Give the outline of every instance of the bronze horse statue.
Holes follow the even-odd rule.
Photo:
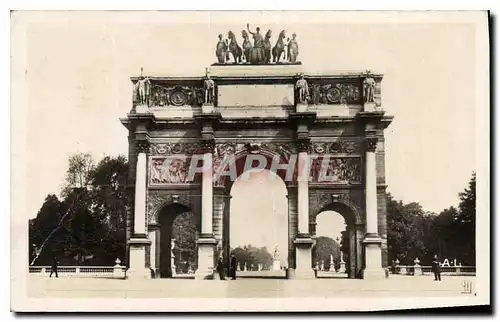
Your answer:
[[[279,35],[276,44],[273,48],[272,50],[273,62],[275,63],[279,62],[280,59],[282,54],[284,53],[284,46],[285,48],[284,40],[286,36],[285,37],[285,32],[286,31],[282,30]]]
[[[250,63],[250,57],[252,49],[252,45],[250,39],[249,41],[249,36],[247,32],[244,30],[242,30],[242,37],[244,40],[242,45],[243,49],[243,56],[245,57],[245,61],[248,63]]]
[[[236,38],[235,34],[231,31],[228,32],[229,43],[228,47],[229,51],[232,55],[234,60],[234,63],[241,63],[242,55],[243,54],[242,49],[238,44]]]
[[[271,29],[270,31],[269,29],[266,33],[264,41],[264,58],[262,63],[267,64],[269,64],[271,61],[271,44],[270,39],[272,35]]]

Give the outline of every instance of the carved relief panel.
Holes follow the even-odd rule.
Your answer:
[[[201,160],[193,159],[191,155],[198,153],[202,147],[199,142],[185,142],[181,143],[156,143],[152,144],[150,149],[149,176],[149,183],[151,186],[193,183],[199,183],[200,174],[189,171],[190,167],[194,167],[198,166],[197,162],[201,162]]]
[[[360,84],[356,82],[345,82],[333,81],[326,83],[321,83],[311,80],[308,85],[309,95],[308,103],[316,105],[325,104],[357,104],[361,103],[362,97],[362,92]]]

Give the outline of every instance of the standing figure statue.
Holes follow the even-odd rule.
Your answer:
[[[205,98],[204,103],[209,104],[213,104],[215,93],[215,84],[213,80],[214,79],[211,79],[207,70],[206,75],[204,82],[204,86]]]
[[[266,33],[264,41],[264,62],[265,64],[269,64],[271,61],[272,56],[271,52],[271,48],[272,46],[270,40],[272,34],[271,30],[268,30]]]
[[[216,53],[215,51],[218,61],[218,63],[222,64],[226,62],[227,43],[223,40],[223,38],[222,34],[219,34],[218,38],[219,38],[218,42],[216,46]]]
[[[139,103],[142,105],[149,105],[149,100],[151,85],[149,78],[145,78],[145,77],[141,75],[138,80],[136,84],[137,91],[138,93]]]
[[[250,61],[250,57],[252,49],[252,45],[249,39],[249,37],[248,33],[244,30],[242,30],[242,37],[244,40],[242,45],[243,49],[243,54],[245,61],[245,62],[249,63]]]
[[[278,61],[279,63],[282,54],[285,53],[285,49],[284,51],[285,45],[284,40],[286,36],[285,37],[285,32],[286,31],[282,30],[279,35],[276,44],[273,48],[272,50],[273,62],[277,63]]]
[[[375,79],[374,81],[374,79],[370,77],[366,77],[364,81],[363,82],[364,94],[364,98],[366,103],[373,103],[374,101]]]
[[[264,41],[262,36],[260,33],[260,28],[258,27],[256,28],[256,32],[251,32],[249,26],[249,24],[247,24],[247,29],[249,33],[253,36],[254,41],[254,45],[252,49],[250,54],[249,61],[253,64],[258,64],[263,62],[264,60]]]
[[[228,48],[233,57],[234,63],[241,63],[242,53],[242,48],[238,45],[235,34],[231,31],[228,32],[229,43]]]
[[[299,49],[298,44],[296,39],[296,35],[297,34],[293,33],[292,38],[288,43],[288,56],[289,62],[294,63],[297,61],[297,57],[299,53]]]
[[[298,93],[297,98],[298,96],[298,103],[303,103],[303,104],[307,103],[307,101],[309,97],[309,93],[308,84],[306,80],[304,78],[303,74],[300,74],[300,77],[296,84],[296,88]]]

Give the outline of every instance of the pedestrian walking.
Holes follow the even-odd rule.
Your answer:
[[[56,257],[54,255],[51,267],[51,271],[49,277],[50,279],[52,276],[52,274],[55,274],[55,277],[58,278],[58,262]]]
[[[432,262],[432,270],[434,274],[435,280],[436,281],[441,281],[441,275],[440,264],[439,259],[437,255],[434,255],[434,258]]]
[[[230,272],[231,278],[232,280],[236,280],[237,262],[235,257],[234,254],[231,254],[230,267]]]

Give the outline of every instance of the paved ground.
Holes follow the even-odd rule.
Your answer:
[[[114,298],[271,298],[310,297],[367,297],[464,296],[473,296],[474,291],[470,294],[464,294],[463,281],[469,281],[474,285],[475,277],[447,276],[440,282],[436,282],[431,276],[421,276],[417,277],[392,275],[389,279],[371,282],[355,279],[326,279],[304,280],[242,278],[235,281],[230,280],[222,281],[203,281],[184,279],[160,279],[139,281],[98,278],[83,278],[60,277],[59,279],[36,276],[30,276],[28,280],[28,297],[83,298],[89,297]]]

